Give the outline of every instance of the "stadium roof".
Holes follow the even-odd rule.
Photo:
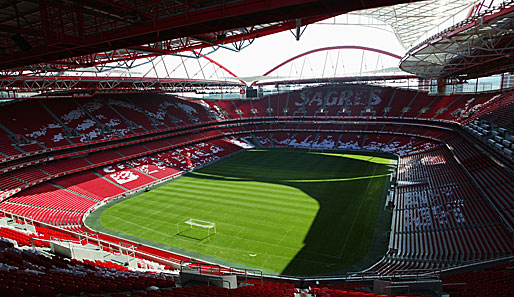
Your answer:
[[[174,90],[178,88],[188,89],[193,85],[199,88],[222,88],[224,80],[227,87],[234,88],[258,80],[261,85],[266,77],[270,78],[267,83],[291,81],[351,81],[355,78],[412,78],[404,70],[424,78],[428,75],[410,70],[407,62],[399,70],[397,60],[365,52],[337,51],[316,52],[323,48],[372,47],[375,52],[388,52],[401,57],[412,44],[456,23],[484,7],[487,1],[465,0],[429,0],[425,1],[407,0],[359,0],[343,1],[289,0],[274,2],[263,0],[203,1],[127,1],[87,0],[79,2],[72,0],[21,0],[13,2],[0,0],[0,91],[15,99],[18,93],[37,93],[50,95],[56,92],[64,92],[69,85],[74,91],[89,94],[102,91],[137,90]],[[306,25],[317,23],[327,24],[356,16],[374,23],[354,23],[374,27],[348,30],[311,26],[300,42],[284,46],[269,38],[275,33],[291,31],[298,39]],[[256,39],[265,36],[262,40],[272,40],[272,45],[266,45],[275,52],[254,52],[246,50],[236,56],[225,49],[240,51]],[[251,62],[258,61],[259,65],[280,66],[296,57],[300,58],[271,73],[262,74]],[[233,66],[249,68],[251,73],[241,72]],[[376,27],[387,28],[387,35],[382,31],[375,35]],[[361,36],[351,36],[341,31],[354,31]],[[261,39],[249,48],[255,48]],[[159,80],[156,84],[150,83],[153,79]],[[488,0],[490,5],[497,0]],[[243,61],[236,59],[244,55]]]
[[[291,29],[339,14],[360,9],[415,1],[417,0],[354,0],[350,1],[328,0],[288,0],[278,1],[256,0],[231,0],[219,1],[211,0],[181,1],[167,0],[163,1],[85,0],[78,1],[70,0],[48,1],[21,0],[17,1],[4,0],[0,2],[0,69],[10,69],[35,65],[41,70],[78,67],[86,67],[108,62],[136,59],[141,56],[158,55],[238,42],[281,31]]]
[[[405,71],[415,74],[421,77],[438,79],[455,78],[465,79],[481,77],[507,72],[514,70],[514,0],[499,6],[485,11],[433,36],[411,49],[401,61],[400,68]]]
[[[378,20],[387,24],[391,27],[404,48],[408,48],[415,44],[421,37],[428,37],[428,34],[434,34],[452,25],[457,21],[463,20],[461,19],[467,16],[465,15],[459,19],[458,14],[466,14],[477,1],[475,0],[430,0],[410,3],[406,3],[383,7],[367,9],[352,13],[358,15],[369,17]]]

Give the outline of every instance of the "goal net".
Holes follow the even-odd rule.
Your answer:
[[[216,223],[212,222],[190,218],[183,223],[177,223],[177,234],[183,236],[188,237],[194,239],[202,240],[211,236],[211,234],[216,234]]]

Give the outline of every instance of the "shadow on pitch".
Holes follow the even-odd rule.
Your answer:
[[[177,233],[172,237],[175,237],[176,236],[194,240],[200,242],[204,240],[209,239],[210,235],[208,234],[201,234],[203,233],[198,230],[192,229],[187,229]]]

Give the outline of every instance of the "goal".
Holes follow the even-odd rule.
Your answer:
[[[209,238],[212,234],[216,234],[216,224],[213,222],[195,219],[190,218],[182,224],[178,223],[177,224],[177,234],[181,235],[185,235],[186,232],[189,234],[187,237],[192,237],[191,235],[195,234],[194,238],[195,237],[197,237],[195,233],[189,233],[188,230],[192,230],[196,228],[207,230],[207,237]],[[181,230],[180,225],[184,226],[184,224],[190,227],[185,230]],[[202,238],[197,238],[200,239]]]

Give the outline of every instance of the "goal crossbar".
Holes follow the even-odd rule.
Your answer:
[[[185,222],[185,223],[191,226],[196,226],[204,228],[216,228],[216,224],[215,223],[201,220],[194,219],[190,219]]]
[[[191,218],[186,221],[183,223],[189,225],[190,228],[193,228],[193,226],[203,228],[208,230],[208,234],[210,235],[211,234],[211,230],[213,230],[213,233],[216,234],[216,224],[213,222],[206,221],[202,220],[194,219]],[[178,223],[177,225],[177,233],[178,231]]]

